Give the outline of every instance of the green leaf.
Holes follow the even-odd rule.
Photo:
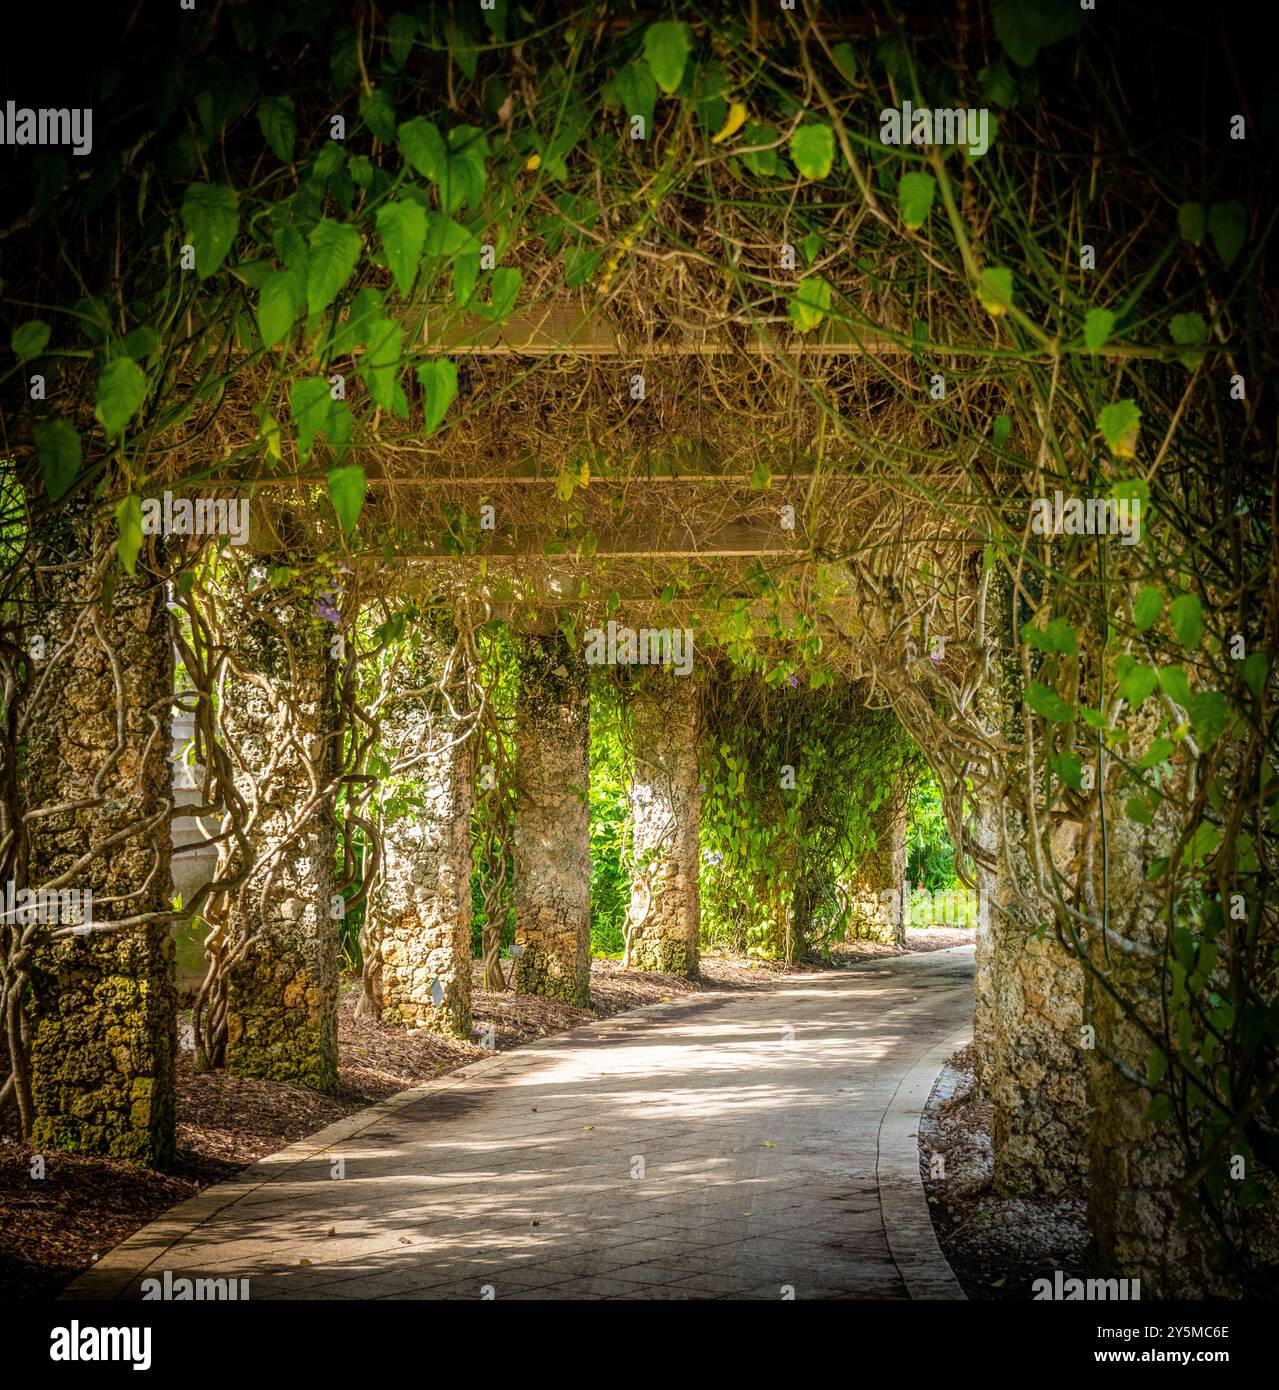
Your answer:
[[[1125,814],[1128,819],[1142,825],[1149,826],[1153,824],[1153,814],[1147,802],[1142,797],[1134,796],[1128,800],[1125,806]]]
[[[402,156],[410,166],[433,183],[438,183],[443,173],[448,156],[443,139],[432,122],[421,115],[400,124],[398,134],[398,146]]]
[[[804,277],[798,284],[795,294],[788,302],[788,313],[797,332],[806,332],[819,326],[830,307],[832,290],[830,284],[820,276],[810,275]]]
[[[1212,855],[1222,842],[1222,832],[1220,827],[1208,821],[1202,821],[1197,825],[1193,834],[1183,851],[1182,864],[1188,867],[1196,867]]]
[[[238,230],[238,201],[234,190],[225,185],[199,184],[189,185],[183,200],[181,215],[188,243],[194,247],[195,267],[199,278],[204,279],[216,272],[231,249]]]
[[[1160,1049],[1153,1049],[1148,1059],[1146,1077],[1148,1084],[1153,1087],[1159,1084],[1167,1073],[1169,1062],[1168,1058]]]
[[[1170,1098],[1162,1092],[1153,1097],[1143,1117],[1144,1122],[1152,1125],[1162,1123],[1172,1117],[1173,1111]]]
[[[275,230],[272,240],[276,253],[287,268],[293,270],[305,270],[309,257],[306,243],[299,231],[291,225],[283,224]]]
[[[979,84],[983,94],[991,104],[1004,109],[1010,109],[1016,105],[1018,92],[1017,83],[1003,58],[999,57],[992,63],[980,69],[977,75]]]
[[[1269,668],[1269,661],[1266,653],[1262,651],[1253,651],[1243,663],[1243,677],[1245,684],[1254,697],[1260,699]]]
[[[408,416],[408,404],[399,380],[403,337],[403,330],[397,321],[388,316],[373,321],[368,327],[366,349],[360,360],[360,373],[376,403],[402,417]]]
[[[296,136],[296,121],[295,106],[292,98],[282,95],[263,98],[258,105],[258,119],[264,138],[272,151],[284,165],[292,162]]]
[[[397,287],[402,295],[408,296],[413,288],[426,237],[427,213],[421,205],[408,199],[385,204],[376,214],[376,222]]]
[[[1198,347],[1206,342],[1208,333],[1207,324],[1202,315],[1195,313],[1175,315],[1170,323],[1170,334],[1175,344],[1192,348]],[[1203,361],[1204,355],[1202,351],[1190,351],[1180,355],[1179,359],[1188,369],[1192,369]]]
[[[1058,617],[1049,621],[1045,634],[1052,651],[1065,654],[1074,654],[1077,649],[1077,641],[1075,629],[1065,618]]]
[[[126,354],[134,360],[139,361],[155,354],[160,349],[160,338],[156,331],[148,325],[140,325],[126,334],[123,340],[123,347]]]
[[[1185,594],[1174,600],[1169,609],[1169,622],[1181,645],[1188,650],[1196,650],[1201,642],[1205,632],[1205,627],[1200,600],[1195,594]]]
[[[1223,694],[1216,691],[1208,691],[1192,695],[1186,706],[1200,750],[1204,752],[1216,743],[1226,728],[1229,712],[1227,702]]]
[[[852,46],[845,41],[834,44],[831,50],[831,56],[837,68],[843,77],[851,83],[857,81],[858,65],[856,53]]]
[[[358,106],[360,117],[373,135],[385,145],[389,146],[395,143],[397,136],[397,127],[394,108],[385,88],[379,87],[360,95]]]
[[[909,229],[916,230],[925,224],[933,202],[936,188],[936,180],[929,174],[911,171],[902,175],[898,187],[899,204],[903,221]]]
[[[992,434],[992,438],[995,449],[999,450],[1003,448],[1007,441],[1010,433],[1011,423],[1010,415],[1004,414],[998,414],[995,419]]]
[[[47,496],[50,502],[57,502],[70,490],[78,473],[82,458],[82,447],[79,433],[69,421],[61,417],[36,421],[32,431]]]
[[[977,296],[982,305],[992,317],[997,317],[1005,313],[1011,305],[1013,297],[1013,281],[1011,269],[1002,267],[986,267],[981,273],[977,288]]]
[[[1098,415],[1097,426],[1107,445],[1117,458],[1126,459],[1135,457],[1137,439],[1141,418],[1141,412],[1133,400],[1126,398],[1105,406]]]
[[[1213,204],[1208,213],[1208,232],[1225,267],[1231,265],[1241,251],[1246,239],[1247,227],[1245,210],[1239,201]]]
[[[1169,739],[1161,737],[1155,739],[1146,753],[1136,765],[1138,771],[1150,770],[1171,758],[1175,750],[1175,744]]]
[[[427,219],[424,248],[427,255],[443,257],[454,255],[466,249],[478,249],[478,244],[474,236],[455,220],[440,213],[431,213]]]
[[[1082,16],[1076,0],[991,0],[990,11],[996,37],[1009,57],[1020,66],[1028,67],[1033,63],[1040,48],[1050,46],[1076,33],[1082,24]]]
[[[668,96],[674,93],[682,81],[688,56],[691,49],[691,34],[687,24],[671,21],[662,21],[648,25],[644,38],[644,57],[656,83]]]
[[[574,288],[594,278],[602,253],[597,249],[588,249],[582,245],[568,247],[564,254],[565,277],[564,282],[566,288]]]
[[[1118,683],[1118,693],[1128,704],[1134,710],[1140,707],[1158,686],[1158,673],[1153,667],[1134,664]]]
[[[1102,308],[1092,308],[1086,315],[1084,327],[1084,337],[1085,345],[1090,352],[1096,352],[1108,341],[1117,318],[1110,310]]]
[[[1145,586],[1140,591],[1134,603],[1133,609],[1135,626],[1140,631],[1147,631],[1158,619],[1163,609],[1164,599],[1162,592],[1155,587]]]
[[[449,358],[434,358],[419,365],[417,375],[423,389],[426,433],[431,434],[439,427],[457,394],[458,378],[457,365]]]
[[[388,22],[388,51],[392,62],[396,68],[403,69],[411,54],[418,27],[414,16],[404,13],[395,13]]]
[[[490,284],[490,302],[478,306],[484,317],[495,320],[504,319],[514,307],[522,281],[522,271],[512,267],[499,267],[493,271]]]
[[[136,559],[141,547],[143,536],[141,499],[130,494],[118,504],[115,512],[119,537],[118,558],[129,576],[136,573]]]
[[[96,414],[108,439],[116,438],[138,410],[146,395],[146,376],[140,367],[127,356],[119,356],[108,363],[100,376],[96,400]]]
[[[657,90],[656,83],[651,69],[645,62],[634,62],[623,68],[614,79],[613,89],[627,119],[636,115],[643,117],[645,134],[651,137]]]
[[[1066,619],[1058,617],[1049,621],[1045,629],[1039,629],[1032,620],[1024,623],[1020,631],[1021,638],[1028,646],[1047,653],[1066,654],[1074,654],[1077,649],[1077,637],[1075,629]]]
[[[265,346],[271,349],[288,335],[303,305],[304,293],[301,273],[283,269],[268,276],[261,289],[258,306],[258,324]]]
[[[17,327],[13,332],[11,339],[12,352],[21,360],[25,361],[39,356],[44,352],[51,335],[51,327],[41,320],[30,320]]]
[[[755,174],[764,177],[775,177],[781,172],[777,148],[748,150],[740,156],[746,168]],[[780,132],[776,126],[768,123],[750,123],[744,129],[742,138],[746,146],[773,144],[779,140]]]
[[[1068,752],[1058,753],[1052,760],[1051,768],[1064,783],[1076,792],[1082,791],[1083,787],[1082,775],[1083,765],[1080,755]]]
[[[310,253],[307,277],[307,301],[311,315],[318,315],[328,307],[353,272],[361,252],[361,237],[355,227],[324,217],[312,230],[309,241]]]
[[[1185,709],[1188,705],[1191,697],[1186,672],[1180,666],[1172,665],[1160,669],[1158,675],[1161,690],[1178,705]]]
[[[1196,246],[1201,244],[1206,231],[1207,220],[1204,207],[1196,202],[1188,202],[1180,206],[1178,213],[1178,226],[1181,237]]]
[[[1025,701],[1028,706],[1050,722],[1071,722],[1077,717],[1074,709],[1053,689],[1037,682],[1031,682],[1025,691]]]
[[[810,122],[797,127],[791,136],[790,145],[791,158],[801,175],[806,179],[815,180],[823,179],[829,175],[833,166],[835,149],[834,133],[825,123]]]
[[[353,532],[363,507],[367,485],[363,467],[356,463],[331,470],[326,477],[329,495],[344,532],[348,536]]]
[[[328,427],[330,408],[332,403],[329,384],[324,378],[302,378],[294,382],[290,391],[290,412],[297,429],[297,445],[299,462],[304,464],[309,458],[316,435]]]

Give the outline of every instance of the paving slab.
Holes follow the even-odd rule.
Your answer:
[[[466,1067],[343,1119],[184,1203],[119,1246],[65,1290],[64,1298],[138,1299],[142,1280],[152,1276],[248,1278],[251,1299],[678,1299],[919,1299],[963,1297],[934,1237],[918,1171],[918,1116],[947,1055],[971,1036],[973,949],[961,948],[874,960],[846,970],[784,978],[758,991],[689,996],[572,1030]]]

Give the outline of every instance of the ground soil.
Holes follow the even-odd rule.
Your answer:
[[[992,1108],[978,1093],[973,1068],[973,1049],[969,1045],[950,1057],[930,1096],[919,1130],[920,1167],[935,1230],[944,1253],[969,1299],[1030,1300],[1033,1280],[1061,1270],[1064,1277],[1081,1276],[1088,1237],[1082,1192],[1055,1198],[1002,1198],[993,1188]]]
[[[49,1297],[117,1244],[182,1200],[346,1115],[386,1097],[491,1054],[479,1045],[355,1018],[358,982],[343,989],[339,1022],[340,1080],[337,1092],[324,1097],[303,1087],[192,1070],[190,1053],[181,1055],[178,1080],[178,1157],[166,1172],[154,1172],[120,1161],[50,1151],[44,1154],[44,1178],[34,1179],[31,1148],[0,1133],[0,1298]],[[493,1027],[496,1050],[503,1051],[582,1023],[692,992],[767,989],[788,971],[779,963],[704,951],[697,981],[670,975],[624,971],[614,960],[593,961],[590,1009],[543,998],[480,990],[477,965],[472,998],[474,1024]],[[801,961],[795,969],[803,972],[847,968],[861,959],[906,953],[900,948],[869,942],[839,943],[828,958]],[[932,950],[972,942],[971,931],[910,930],[906,951]]]

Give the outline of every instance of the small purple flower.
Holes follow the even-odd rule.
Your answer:
[[[793,673],[787,676],[787,683],[793,688],[798,688],[799,682],[798,677]]]
[[[320,589],[315,611],[317,616],[336,625],[340,622],[340,615],[336,607],[338,592],[336,588]]]

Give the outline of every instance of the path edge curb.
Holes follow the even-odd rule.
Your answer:
[[[912,1300],[926,1301],[967,1299],[937,1240],[920,1173],[918,1135],[924,1109],[947,1059],[958,1049],[973,1040],[971,1023],[923,1053],[902,1079],[881,1121],[876,1162],[876,1175],[885,1234],[891,1254]]]

